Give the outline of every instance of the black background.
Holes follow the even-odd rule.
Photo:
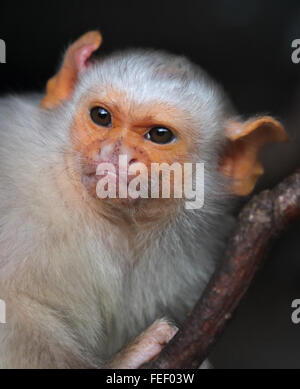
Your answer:
[[[275,146],[265,154],[267,177],[260,182],[259,189],[273,184],[300,162],[300,112],[300,66],[291,62],[291,41],[300,37],[300,2],[296,0],[206,1],[187,0],[159,1],[107,1],[99,0],[73,1],[15,2],[2,0],[0,7],[0,38],[5,40],[7,47],[7,64],[0,64],[0,93],[42,90],[46,81],[56,70],[64,50],[68,44],[85,32],[92,29],[100,29],[104,37],[104,43],[100,50],[104,53],[126,47],[147,47],[160,48],[180,54],[184,54],[203,67],[224,86],[240,113],[246,117],[253,114],[266,113],[274,115],[282,120],[291,136],[291,144],[284,149]],[[263,367],[280,368],[287,367],[300,368],[300,325],[291,324],[291,301],[300,297],[300,260],[298,238],[300,231],[300,224],[290,229],[276,244],[269,256],[267,263],[256,279],[224,334],[215,347],[212,358],[216,367],[259,368]]]

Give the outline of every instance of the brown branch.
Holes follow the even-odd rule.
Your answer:
[[[229,242],[224,258],[218,267],[200,299],[178,333],[162,351],[156,360],[140,367],[145,368],[165,369],[172,368],[198,368],[208,355],[212,346],[223,331],[234,310],[247,290],[257,270],[260,266],[274,238],[289,224],[300,215],[300,170],[297,170],[294,174],[286,178],[272,190],[267,190],[252,198],[250,202],[242,209],[234,232]]]

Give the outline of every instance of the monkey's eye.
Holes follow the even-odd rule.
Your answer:
[[[90,114],[92,121],[98,125],[105,127],[110,127],[112,123],[112,121],[111,114],[104,108],[99,106],[95,106],[97,107],[93,107],[90,111]]]
[[[145,136],[145,138],[155,143],[162,144],[166,144],[172,142],[175,138],[175,137],[172,131],[166,128],[162,127],[153,127]]]

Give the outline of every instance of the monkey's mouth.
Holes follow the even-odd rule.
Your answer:
[[[118,172],[104,171],[103,174],[97,174],[95,167],[87,166],[82,170],[81,175],[81,181],[84,186],[89,194],[95,198],[102,200],[109,199],[114,201],[119,200],[119,202],[135,205],[143,199],[140,198],[132,197],[129,190],[128,192],[128,187],[131,181],[137,175],[132,175],[126,174],[123,176]]]

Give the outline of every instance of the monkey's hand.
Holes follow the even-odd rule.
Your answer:
[[[106,368],[113,369],[137,369],[143,364],[152,360],[159,354],[162,349],[173,337],[177,333],[177,328],[171,325],[165,320],[161,319],[156,321],[148,328],[116,355],[112,361],[107,364]]]

